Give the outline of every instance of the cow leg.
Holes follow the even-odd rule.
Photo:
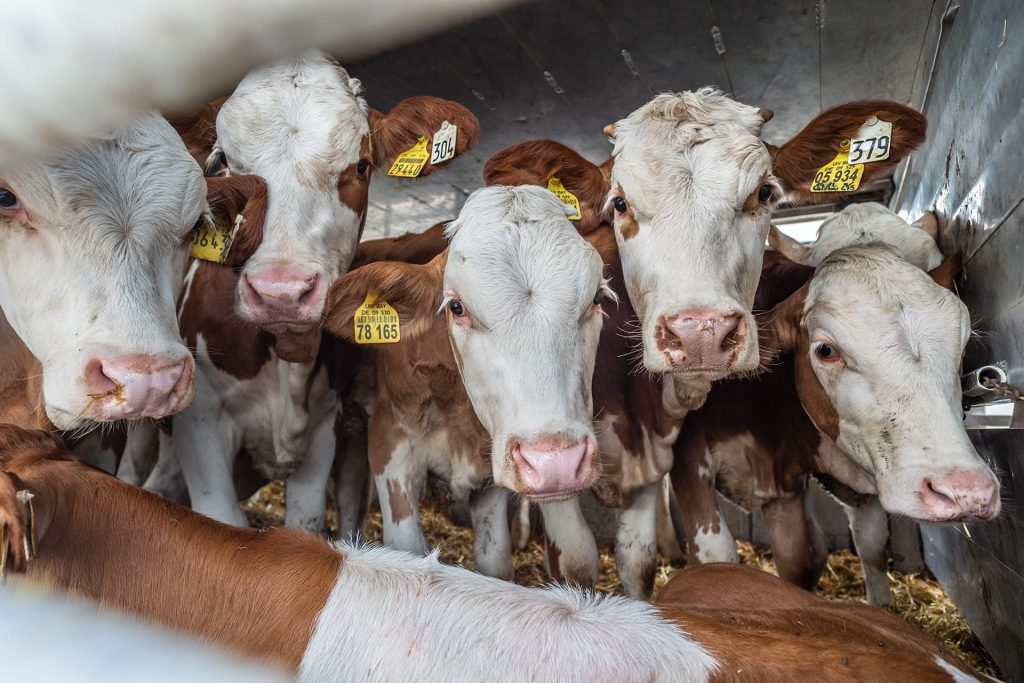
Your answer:
[[[157,441],[157,459],[155,464],[144,481],[143,488],[167,499],[186,505],[190,504],[187,488],[180,463],[174,451],[173,436],[162,430],[158,430]]]
[[[685,425],[674,447],[675,457],[672,474],[672,481],[685,523],[689,562],[695,564],[718,562],[740,563],[735,541],[719,509],[710,451],[706,446],[702,431],[695,426]]]
[[[860,559],[864,574],[867,599],[870,604],[878,606],[887,606],[892,604],[893,599],[887,574],[888,560],[886,549],[889,534],[887,514],[880,504],[877,497],[872,496],[869,501],[860,506],[843,506],[848,518],[852,537]]]
[[[117,478],[135,486],[142,486],[157,463],[159,450],[158,427],[156,423],[148,422],[141,422],[128,428],[125,450],[116,474]]]
[[[524,550],[529,542],[531,534],[531,504],[528,499],[523,498],[513,503],[514,509],[514,513],[511,524],[513,547],[518,550]]]
[[[632,492],[630,504],[620,513],[615,552],[617,568],[621,584],[626,595],[639,599],[649,599],[653,586],[657,555],[657,505],[662,486],[661,481],[637,488]]]
[[[790,497],[774,499],[763,506],[762,510],[769,533],[774,558],[780,578],[808,590],[813,590],[824,567],[824,559],[816,549],[805,508],[804,496],[802,492]]]
[[[214,519],[238,526],[248,526],[248,522],[238,503],[238,498],[233,479],[232,465],[239,446],[239,437],[234,432],[233,425],[219,419],[222,411],[215,401],[201,401],[198,397],[189,408],[174,418],[173,429],[173,448],[182,469],[193,509]],[[196,395],[201,396],[202,387],[197,386]]]
[[[474,560],[476,571],[485,575],[512,581],[513,575],[511,540],[508,519],[508,490],[492,485],[471,493],[469,502],[474,534]]]
[[[319,534],[325,533],[327,528],[326,515],[326,503],[327,487],[335,454],[334,410],[319,421],[311,435],[304,459],[296,470],[292,472],[285,482],[286,506],[285,524],[289,527],[302,529]]]
[[[379,412],[371,422],[369,441],[370,464],[375,474],[374,479],[383,520],[383,539],[385,544],[397,549],[423,555],[428,552],[428,547],[419,522],[419,507],[427,476],[426,466],[414,460],[414,453],[408,436],[404,435],[393,441],[390,448],[384,449],[377,444],[375,425]],[[382,451],[388,453],[382,461],[380,457]]]
[[[574,584],[586,587],[593,586],[596,582],[598,570],[598,553],[595,539],[584,518],[577,496],[567,500],[539,504],[547,538],[546,551],[546,562],[548,573],[554,581]]]
[[[338,438],[335,447],[335,501],[338,539],[355,540],[363,530],[369,503],[369,493],[368,489],[369,471],[367,448],[367,419],[365,413],[355,415],[337,413],[336,431]]]
[[[676,523],[681,517],[678,502],[671,483],[670,477],[666,475],[662,481],[657,501],[656,519],[657,523],[657,543],[658,551],[672,564],[682,563],[685,557],[676,528]]]

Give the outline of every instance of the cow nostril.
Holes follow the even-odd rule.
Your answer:
[[[948,494],[936,488],[931,480],[926,480],[926,487],[929,493],[936,498],[938,502],[954,506],[956,505],[956,500]]]

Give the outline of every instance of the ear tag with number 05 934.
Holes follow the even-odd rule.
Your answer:
[[[849,164],[861,164],[885,160],[889,158],[891,144],[892,124],[881,120],[875,116],[870,116],[852,137],[849,152]]]
[[[865,166],[861,163],[851,165],[848,161],[849,157],[850,141],[844,139],[840,146],[841,151],[827,164],[819,169],[810,186],[811,193],[836,192],[852,192],[858,190]]]
[[[431,155],[428,149],[428,138],[425,136],[421,136],[412,148],[400,154],[390,168],[388,172],[388,176],[407,177],[412,178],[418,176]]]
[[[455,156],[455,150],[457,130],[457,126],[445,120],[438,131],[432,136],[432,149],[430,163],[434,165],[447,161]]]
[[[370,293],[356,311],[354,318],[354,338],[357,344],[386,344],[399,342],[401,338],[399,317],[396,310],[386,301],[377,301],[376,295]]]

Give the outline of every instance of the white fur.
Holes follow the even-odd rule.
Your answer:
[[[934,655],[933,660],[938,666],[949,674],[954,683],[978,683],[980,679],[965,673],[947,662],[939,655]],[[989,680],[996,680],[989,677],[985,677]]]
[[[58,428],[71,429],[83,424],[82,413],[90,403],[85,382],[86,365],[91,359],[126,354],[151,354],[182,363],[189,357],[178,333],[174,309],[187,256],[186,237],[205,209],[206,188],[201,171],[169,123],[152,113],[111,134],[70,151],[24,162],[15,169],[0,173],[0,185],[17,195],[25,211],[17,217],[0,217],[0,306],[19,336],[42,364],[46,413]]]
[[[439,563],[435,554],[423,558],[381,548],[357,548],[342,544],[343,564],[336,583],[320,615],[300,667],[299,681],[431,681],[472,682],[497,680],[529,683],[706,681],[717,666],[710,654],[644,602],[567,588],[536,589],[519,586]]]
[[[818,266],[831,253],[845,246],[875,242],[882,242],[896,247],[907,261],[924,270],[931,270],[942,263],[942,255],[933,238],[925,231],[908,223],[881,203],[852,204],[828,217],[820,226],[818,236],[809,252],[808,265]]]

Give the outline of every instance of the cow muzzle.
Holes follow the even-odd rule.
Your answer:
[[[290,268],[274,266],[243,274],[241,288],[242,312],[254,323],[261,326],[286,325],[315,325],[321,317],[325,290],[323,280],[318,273],[300,272]]]
[[[194,361],[190,355],[169,357],[157,355],[130,354],[103,358],[95,358],[87,364],[85,380],[88,402],[82,417],[101,422],[140,418],[162,418],[176,413],[187,407],[194,395],[193,375]]]
[[[717,378],[725,376],[736,370],[737,361],[746,349],[748,342],[748,327],[743,313],[737,310],[719,311],[708,309],[692,309],[660,316],[654,328],[655,345],[665,362],[665,370],[670,372],[704,374]]]
[[[528,442],[522,441],[513,442],[510,451],[510,458],[516,474],[517,490],[529,498],[547,500],[563,498],[582,491],[590,485],[594,472],[595,443],[591,437],[585,436],[582,440],[574,441],[565,438],[555,437],[542,438]]]
[[[1000,498],[998,482],[991,472],[963,470],[955,470],[941,476],[921,479],[917,492],[928,521],[947,522],[954,522],[992,519],[997,516],[1000,508]]]

